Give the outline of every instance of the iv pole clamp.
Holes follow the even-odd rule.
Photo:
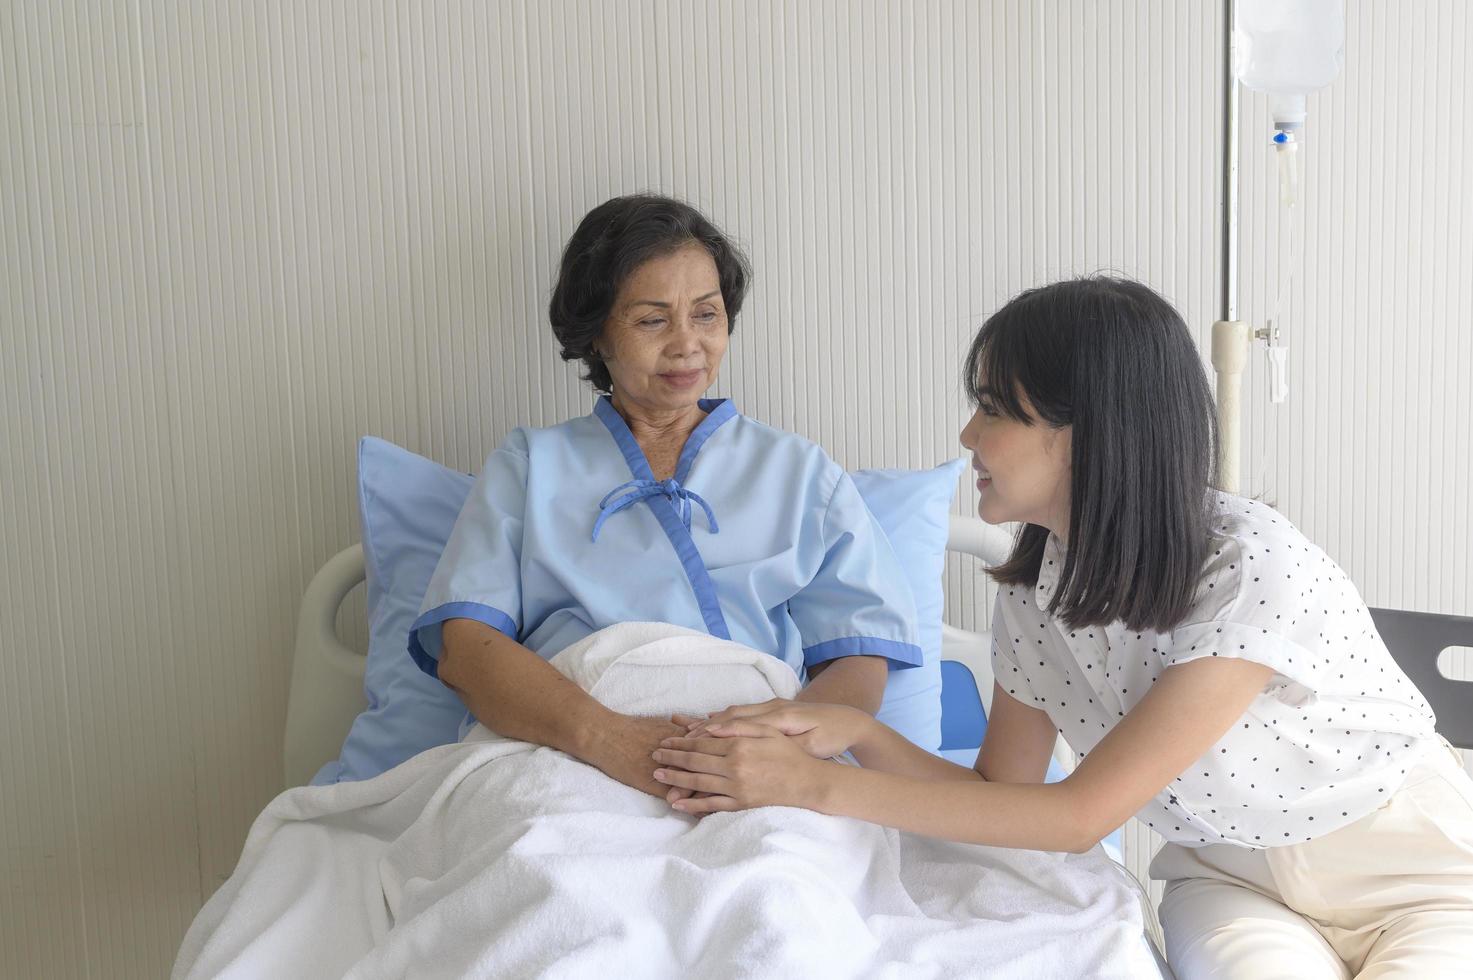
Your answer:
[[[1219,436],[1219,485],[1230,492],[1237,492],[1240,484],[1241,410],[1242,375],[1246,367],[1252,341],[1259,340],[1265,343],[1271,369],[1271,401],[1282,402],[1287,393],[1287,385],[1284,356],[1288,349],[1279,343],[1279,331],[1271,320],[1266,327],[1255,329],[1242,320],[1215,321],[1212,331],[1211,361],[1215,371]]]
[[[1216,375],[1217,387],[1216,394],[1219,436],[1218,461],[1218,485],[1229,492],[1237,492],[1240,486],[1241,398],[1242,376],[1247,361],[1252,329],[1246,322],[1238,320],[1221,320],[1214,323],[1212,330],[1211,359]]]

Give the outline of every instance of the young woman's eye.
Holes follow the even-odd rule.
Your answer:
[[[999,414],[995,407],[989,401],[983,401],[979,403],[978,407],[982,414],[989,417],[995,417]]]

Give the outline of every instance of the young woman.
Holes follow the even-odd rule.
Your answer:
[[[1269,506],[1212,489],[1215,417],[1204,369],[1184,322],[1168,303],[1142,284],[1092,277],[1029,290],[984,323],[966,359],[966,384],[977,410],[960,437],[973,457],[984,520],[1024,523],[1011,558],[992,573],[1000,587],[992,621],[995,686],[986,738],[972,771],[936,759],[852,707],[776,702],[730,708],[664,742],[654,756],[674,807],[692,815],[780,803],[856,817],[935,837],[1004,846],[1083,852],[1133,815],[1167,839],[1150,872],[1168,883],[1161,909],[1170,962],[1182,977],[1465,977],[1473,961],[1473,785],[1450,746],[1436,734],[1429,706],[1391,658],[1352,582],[1326,555]],[[1041,782],[1057,735],[1080,756],[1076,771],[1057,785]],[[863,769],[822,761],[851,749]]]

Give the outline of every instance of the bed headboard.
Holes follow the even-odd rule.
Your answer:
[[[284,773],[287,787],[305,784],[327,762],[336,757],[354,718],[367,706],[362,692],[366,655],[343,644],[336,631],[337,610],[346,596],[366,578],[362,545],[353,545],[329,559],[311,580],[304,594],[300,610],[285,732]],[[1012,533],[976,518],[952,515],[947,550],[974,557],[986,565],[999,564],[1012,547]],[[943,623],[943,659],[961,661],[973,671],[986,709],[989,705],[993,685],[988,636]]]

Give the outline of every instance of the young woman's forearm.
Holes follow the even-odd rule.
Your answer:
[[[880,707],[888,674],[888,666],[883,659],[870,657],[847,657],[825,665],[826,669],[811,681],[795,700],[813,703],[846,704],[872,716]],[[874,722],[867,727],[864,742],[852,745],[852,752],[861,765],[891,771],[905,771],[926,779],[981,779],[973,770],[953,764],[918,747],[883,724]]]
[[[924,750],[880,722],[875,721],[866,726],[862,739],[851,746],[851,752],[860,765],[868,769],[893,773],[902,773],[922,780],[982,780],[981,776],[973,769],[958,765]]]
[[[1060,783],[921,780],[879,771],[834,766],[825,770],[814,785],[814,808],[949,839],[1002,846],[1075,851],[1087,850],[1136,812],[1231,729],[1270,677],[1272,669],[1249,661],[1206,659],[1166,669],[1148,694],[1095,747],[1070,776]],[[992,749],[1035,742],[1028,752],[1041,752],[1047,737],[1041,728],[1023,739],[1001,737]],[[999,702],[994,717],[1003,724],[1006,702]],[[1014,718],[1014,734],[1022,729]],[[989,728],[989,741],[998,733]]]
[[[1005,784],[984,782],[972,772],[973,780],[929,780],[835,764],[815,788],[811,808],[834,815],[848,816],[918,834],[955,841],[996,846],[1081,853],[1096,845],[1103,835],[1066,782],[1051,784]]]

